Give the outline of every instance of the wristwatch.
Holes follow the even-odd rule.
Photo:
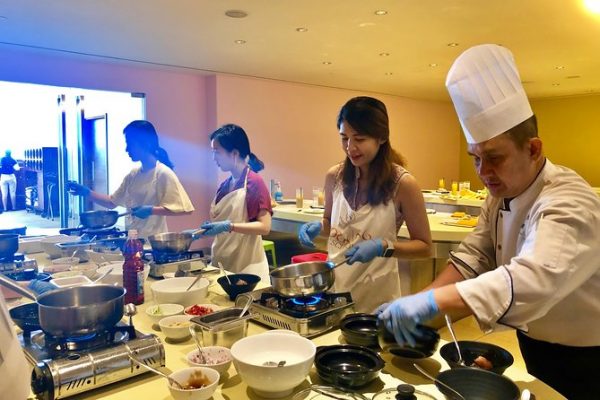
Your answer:
[[[393,256],[395,250],[394,245],[394,244],[392,241],[386,240],[387,244],[387,248],[385,249],[383,253],[383,257],[389,258]]]

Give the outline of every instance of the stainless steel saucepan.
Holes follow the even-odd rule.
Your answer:
[[[347,262],[347,258],[335,264],[330,261],[304,262],[291,264],[274,269],[270,273],[271,282],[273,289],[283,296],[293,297],[300,296],[308,296],[317,293],[324,292],[331,288],[335,280],[334,268],[335,268]]]
[[[197,230],[192,232],[165,232],[149,236],[148,239],[153,250],[161,253],[170,254],[175,254],[188,251],[191,244],[198,236],[206,230],[200,229]]]
[[[37,296],[29,290],[19,285],[14,281],[0,274],[0,284],[13,290],[37,302],[38,306],[40,327],[46,333],[58,338],[81,336],[106,330],[114,326],[123,317],[125,288],[109,285],[92,285],[64,288],[47,292]]]

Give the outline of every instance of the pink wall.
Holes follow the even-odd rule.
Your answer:
[[[390,118],[392,146],[406,157],[409,169],[419,181],[422,187],[435,188],[439,177],[443,175],[449,179],[458,179],[459,140],[460,130],[454,111],[450,103],[415,100],[400,97],[254,78],[225,75],[217,75],[217,125],[236,123],[242,126],[250,136],[251,150],[265,162],[266,167],[262,174],[266,182],[273,178],[281,180],[285,197],[293,197],[295,187],[304,187],[306,197],[313,185],[323,186],[326,170],[344,157],[336,125],[337,114],[342,105],[350,98],[360,95],[368,95],[378,98],[386,104]]]

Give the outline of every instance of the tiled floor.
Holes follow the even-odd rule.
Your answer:
[[[38,214],[28,212],[24,210],[17,211],[6,211],[0,214],[0,229],[7,229],[25,226],[27,227],[26,235],[33,235],[56,234],[60,226],[60,219],[58,218],[51,219],[45,218]]]

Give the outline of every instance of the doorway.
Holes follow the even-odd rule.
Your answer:
[[[116,189],[133,164],[125,152],[125,143],[122,130],[132,120],[145,119],[145,98],[144,94],[92,90],[0,81],[0,105],[5,116],[0,121],[0,153],[10,148],[13,157],[23,167],[17,173],[17,192],[16,211],[11,210],[0,214],[0,228],[6,229],[27,226],[27,235],[56,233],[59,228],[79,226],[79,212],[94,207],[82,203],[80,198],[69,195],[64,188],[66,180],[75,180],[103,193],[110,193]]]

